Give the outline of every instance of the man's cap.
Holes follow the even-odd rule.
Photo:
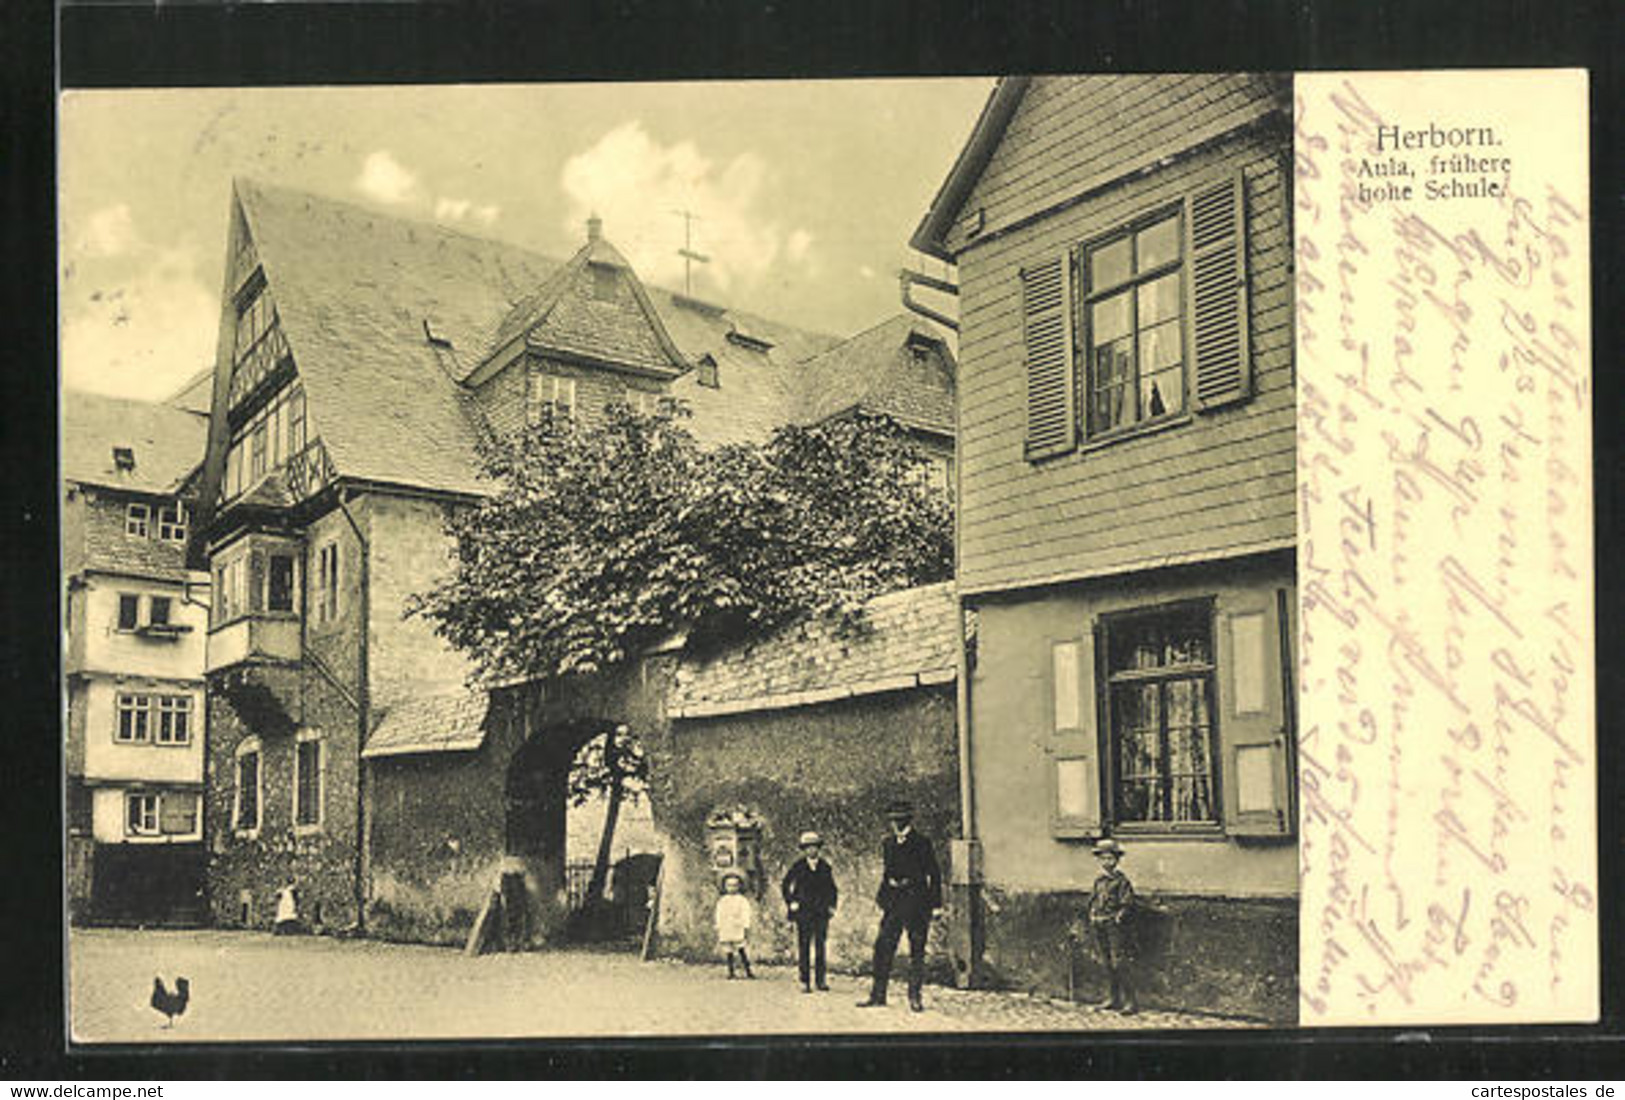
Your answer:
[[[720,881],[725,884],[729,879],[738,880],[743,886],[744,880],[743,875],[736,871],[729,871],[723,874]]]
[[[912,818],[914,814],[913,804],[908,799],[894,799],[888,803],[885,813],[888,818]]]
[[[822,840],[819,834],[814,831],[807,831],[800,834],[798,841],[798,847],[805,848],[813,846],[821,846]]]
[[[1120,857],[1124,854],[1124,850],[1120,844],[1113,839],[1108,838],[1100,841],[1094,845],[1093,854],[1097,856],[1112,854]]]

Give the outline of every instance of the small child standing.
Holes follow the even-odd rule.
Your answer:
[[[1124,851],[1115,840],[1105,839],[1095,846],[1094,855],[1099,859],[1102,871],[1095,881],[1087,903],[1086,913],[1100,959],[1108,972],[1110,984],[1109,1000],[1102,1006],[1130,1015],[1138,1011],[1136,998],[1129,972],[1131,950],[1125,925],[1134,904],[1134,894],[1129,878],[1117,867]]]
[[[754,910],[750,899],[742,893],[743,877],[734,872],[730,872],[723,877],[722,890],[715,907],[715,923],[719,945],[726,953],[729,980],[736,978],[735,954],[742,965],[744,977],[749,980],[754,977],[746,951],[746,941],[753,922]]]

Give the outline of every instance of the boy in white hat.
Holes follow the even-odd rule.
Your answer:
[[[808,831],[800,835],[798,842],[802,855],[791,865],[781,884],[781,891],[787,907],[787,917],[797,928],[799,977],[803,993],[811,993],[809,955],[813,956],[817,990],[826,991],[826,942],[829,921],[836,907],[838,892],[831,868],[821,856],[822,839],[816,832]]]
[[[1138,1011],[1136,997],[1129,975],[1130,949],[1125,925],[1134,904],[1134,893],[1129,879],[1118,867],[1124,850],[1115,840],[1105,839],[1096,844],[1093,850],[1101,865],[1101,873],[1096,879],[1087,903],[1086,913],[1100,959],[1108,972],[1110,984],[1109,998],[1103,1006],[1131,1015]]]
[[[722,893],[717,900],[714,917],[719,946],[726,954],[729,980],[736,978],[735,961],[736,953],[743,968],[744,978],[754,978],[746,951],[748,933],[753,923],[754,911],[751,901],[743,892],[743,877],[736,872],[728,872],[721,882]]]

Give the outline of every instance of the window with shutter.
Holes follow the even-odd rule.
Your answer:
[[[1177,208],[1160,210],[1084,247],[1082,269],[1086,285],[1082,313],[1087,335],[1086,423],[1090,438],[1098,438],[1186,412],[1186,371],[1181,214]]]
[[[1220,717],[1224,818],[1227,834],[1243,836],[1290,836],[1295,830],[1291,767],[1293,706],[1291,591],[1263,589],[1224,598],[1219,603],[1218,655],[1220,671]]]
[[[1021,271],[1022,299],[1026,361],[1026,452],[1029,459],[1066,452],[1076,444],[1076,417],[1071,316],[1072,288],[1070,256],[1063,255]]]
[[[1104,678],[1111,765],[1108,770],[1113,825],[1120,830],[1215,833],[1220,820],[1216,796],[1213,707],[1215,666],[1212,641],[1213,607],[1207,600],[1110,616],[1105,632]]]
[[[159,806],[159,827],[163,834],[174,836],[190,836],[198,831],[197,815],[199,800],[197,793],[172,791],[162,794]]]
[[[1101,832],[1099,755],[1096,728],[1094,636],[1089,634],[1052,643],[1048,683],[1050,739],[1049,758],[1052,833],[1059,838],[1097,837]]]
[[[1195,402],[1197,409],[1210,410],[1247,398],[1251,391],[1245,243],[1245,193],[1243,175],[1239,170],[1220,181],[1195,190],[1187,200],[1187,232],[1191,271],[1189,285],[1191,345],[1193,349]]]

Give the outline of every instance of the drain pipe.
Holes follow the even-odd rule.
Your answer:
[[[950,282],[907,269],[900,269],[899,274],[901,301],[903,306],[911,312],[927,318],[957,333],[959,329],[958,321],[941,312],[914,300],[912,296],[913,287],[917,285],[957,297],[960,289]]]
[[[366,872],[367,820],[366,809],[368,794],[365,763],[362,755],[370,729],[370,696],[368,683],[370,618],[370,577],[369,544],[340,490],[337,503],[356,538],[360,554],[359,573],[360,623],[356,690],[358,721],[358,738],[356,748],[356,816],[353,896],[356,909],[356,926],[358,933],[366,933]]]

